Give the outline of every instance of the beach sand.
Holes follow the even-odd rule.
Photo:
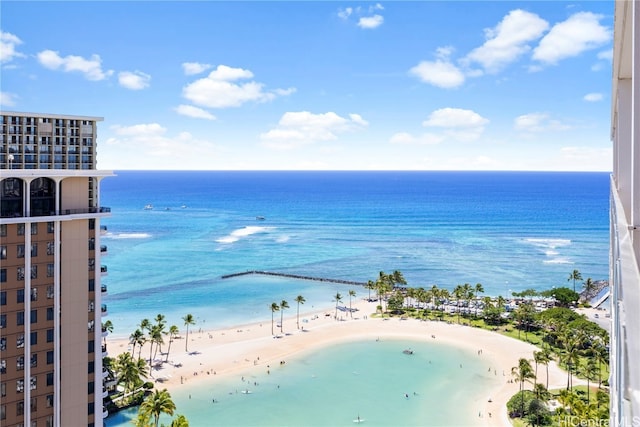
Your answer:
[[[151,372],[158,388],[166,388],[170,391],[187,388],[199,381],[210,381],[235,375],[239,376],[257,366],[268,367],[293,358],[297,353],[318,349],[331,344],[370,339],[407,339],[421,341],[427,340],[467,349],[481,356],[503,381],[494,387],[485,390],[484,403],[477,425],[496,426],[510,426],[505,404],[519,389],[519,384],[514,381],[510,383],[512,367],[517,366],[519,358],[533,359],[533,353],[538,347],[505,336],[478,328],[436,321],[420,321],[416,319],[372,318],[369,314],[374,313],[378,302],[359,300],[353,302],[353,307],[358,309],[351,318],[348,312],[338,311],[337,321],[334,317],[335,309],[330,308],[314,313],[306,313],[300,316],[301,331],[296,328],[295,306],[289,309],[283,323],[284,334],[280,334],[280,314],[276,313],[273,328],[279,339],[271,335],[271,317],[263,322],[238,326],[226,329],[206,330],[199,325],[191,326],[189,332],[188,352],[185,351],[186,327],[180,326],[182,336],[173,342],[168,361]],[[566,387],[567,374],[552,361],[549,366],[549,388]],[[127,339],[107,339],[109,355],[113,357],[131,349]],[[539,382],[546,382],[545,367],[538,367]],[[148,356],[148,345],[142,350],[142,357]],[[471,407],[469,411],[477,411],[478,407]],[[166,342],[162,350],[168,349]]]

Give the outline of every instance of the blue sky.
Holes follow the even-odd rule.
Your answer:
[[[3,1],[0,9],[1,110],[39,112],[105,117],[99,125],[98,169],[305,170],[526,170],[611,171],[610,112],[613,2],[512,1],[314,2],[212,2],[31,2]]]

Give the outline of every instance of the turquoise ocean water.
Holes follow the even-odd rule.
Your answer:
[[[303,295],[307,301],[300,312],[331,306],[336,291],[346,295],[351,286],[260,276],[244,276],[223,280],[222,275],[251,270],[266,270],[301,275],[359,281],[375,280],[379,271],[401,270],[411,287],[439,285],[450,289],[462,283],[482,283],[487,295],[500,295],[528,288],[547,289],[556,286],[573,286],[566,279],[574,269],[580,270],[584,278],[608,279],[608,233],[609,173],[459,172],[142,172],[124,171],[103,181],[101,205],[112,207],[112,216],[102,221],[109,228],[101,243],[108,245],[108,255],[102,260],[110,272],[103,280],[109,291],[105,299],[116,336],[127,337],[141,320],[163,313],[169,323],[183,328],[181,317],[188,313],[195,315],[198,327],[215,328],[269,319],[271,303],[286,299],[293,308],[296,295]],[[326,362],[336,374],[336,387],[349,372],[333,365],[329,357]],[[430,384],[440,384],[446,375],[422,378]],[[410,424],[412,411],[407,409],[406,424]],[[142,209],[148,204],[154,205],[152,210]],[[360,297],[367,291],[355,289]]]

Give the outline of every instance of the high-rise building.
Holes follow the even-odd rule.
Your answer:
[[[611,182],[611,223],[610,275],[612,320],[610,354],[611,426],[630,426],[640,425],[640,214],[640,2],[633,0],[616,0],[615,5],[613,68],[612,110],[613,171]]]
[[[106,254],[106,247],[100,244],[101,218],[109,215],[109,209],[100,206],[100,181],[113,172],[96,170],[97,124],[102,118],[97,117],[9,112],[0,113],[0,425],[10,427],[103,426],[103,375],[102,358],[106,353],[102,323],[107,310],[101,299],[106,290],[100,279],[107,272],[100,259]]]

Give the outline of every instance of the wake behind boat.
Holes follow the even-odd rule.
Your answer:
[[[355,418],[353,421],[355,423],[363,423],[365,420],[361,418],[360,417],[359,415],[356,420]]]

